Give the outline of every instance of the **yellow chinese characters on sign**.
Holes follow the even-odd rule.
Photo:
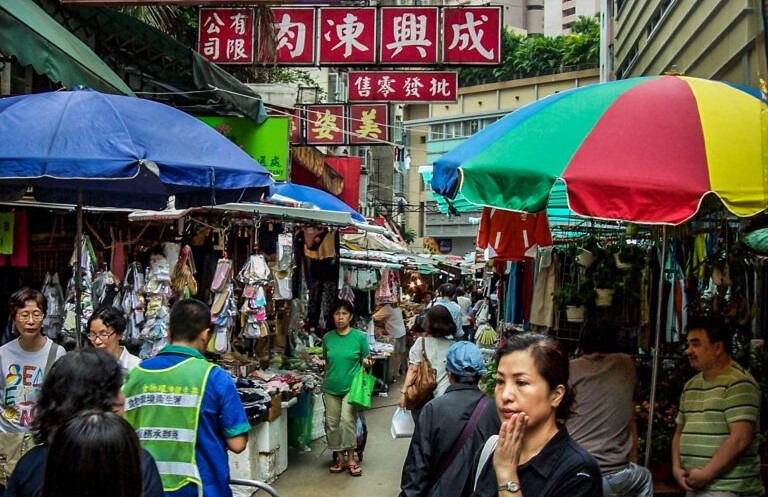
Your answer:
[[[307,143],[316,145],[339,144],[344,144],[345,140],[344,138],[345,109],[344,105],[312,105],[307,107]]]
[[[360,144],[364,143],[373,144],[384,144],[389,141],[388,130],[388,104],[357,104],[355,105],[350,105],[350,143],[355,144]]]

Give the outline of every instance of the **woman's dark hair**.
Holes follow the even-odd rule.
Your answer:
[[[428,335],[434,337],[444,337],[455,334],[457,330],[455,322],[449,310],[443,305],[436,304],[426,311],[423,326]]]
[[[45,314],[47,311],[47,300],[41,292],[27,287],[24,287],[13,293],[9,299],[8,308],[11,319],[15,319],[16,313],[21,309],[25,307],[28,301],[34,301],[39,309]]]
[[[43,382],[39,398],[35,406],[32,427],[35,442],[39,444],[49,442],[57,429],[64,423],[81,411],[90,410],[112,411],[123,383],[123,371],[114,356],[101,349],[88,348],[67,353],[55,362]]]
[[[47,460],[50,464],[45,464],[44,482],[42,488],[42,497],[80,497],[84,496],[143,497],[142,461],[138,438],[135,432],[123,418],[111,412],[96,410],[83,411],[65,422],[55,433],[48,449]]]
[[[535,333],[523,333],[512,336],[498,349],[495,360],[497,369],[501,358],[509,354],[519,351],[528,351],[534,359],[534,363],[539,373],[546,380],[551,392],[561,384],[564,388],[564,394],[556,412],[557,419],[563,421],[567,419],[570,414],[575,395],[573,387],[569,385],[569,360],[567,355],[559,342],[551,337]]]
[[[343,309],[350,313],[352,317],[353,322],[356,315],[354,305],[348,301],[343,299],[338,299],[332,309],[331,315],[335,314],[338,310]]]
[[[109,327],[120,336],[122,336],[126,328],[126,320],[122,313],[112,306],[103,306],[95,311],[88,320],[86,332],[90,333],[91,323],[96,320],[101,320],[105,327]]]
[[[171,309],[169,321],[169,331],[172,341],[178,340],[188,342],[193,342],[199,338],[203,331],[211,327],[211,314],[210,310],[206,304],[196,299],[184,299],[175,303]]]

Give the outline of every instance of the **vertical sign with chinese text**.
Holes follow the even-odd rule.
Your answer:
[[[345,143],[345,105],[309,105],[306,111],[306,143],[312,145],[339,145]]]
[[[200,8],[199,21],[199,28],[198,51],[202,56],[213,63],[230,64],[252,64],[254,60],[254,10],[246,8],[239,9],[225,8]]]
[[[358,104],[356,105],[350,105],[349,114],[349,131],[350,133],[349,144],[383,144],[389,141],[388,130],[388,116],[389,104]]]
[[[380,62],[384,64],[417,64],[422,66],[438,64],[438,38],[439,11],[438,7],[382,7],[381,12],[381,23]]]
[[[376,30],[377,8],[352,8],[328,7],[320,9],[318,26],[319,36],[319,64],[324,65],[374,64],[376,60]]]
[[[260,61],[265,62],[274,62],[285,65],[315,65],[316,45],[315,8],[295,8],[271,7],[274,19],[272,26],[275,37],[275,57],[271,61],[266,55],[266,40],[262,39],[260,43]]]
[[[444,64],[478,64],[495,65],[500,63],[501,37],[501,6],[486,6],[476,7],[443,7],[443,46],[442,51]]]

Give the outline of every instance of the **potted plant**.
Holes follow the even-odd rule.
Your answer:
[[[566,283],[562,286],[556,298],[556,303],[558,307],[566,311],[566,319],[570,322],[583,322],[585,317],[586,309],[587,304],[592,297],[592,291],[588,284]]]
[[[601,249],[598,253],[597,259],[593,265],[587,272],[587,277],[590,278],[595,289],[596,298],[594,303],[598,307],[611,307],[616,287],[621,281],[622,273],[617,270],[613,256],[611,252],[605,249]]]

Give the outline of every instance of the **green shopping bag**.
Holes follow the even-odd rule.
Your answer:
[[[375,383],[375,377],[370,373],[366,371],[364,367],[360,367],[354,376],[351,385],[350,390],[347,396],[347,403],[355,405],[367,409],[371,407],[371,398]]]

